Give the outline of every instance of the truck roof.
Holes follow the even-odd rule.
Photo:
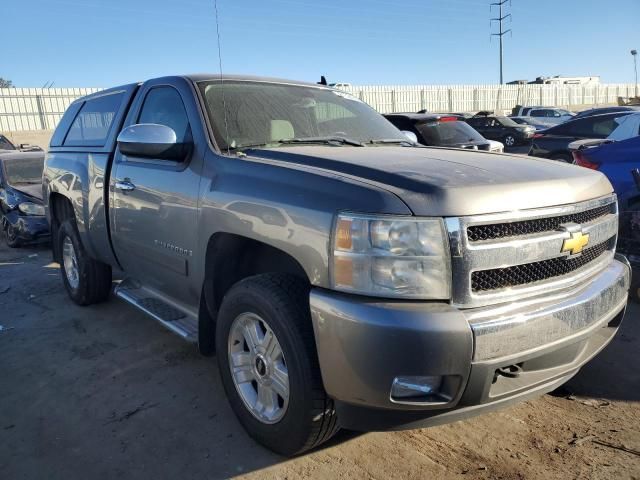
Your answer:
[[[220,75],[219,73],[200,73],[194,74],[181,75],[185,78],[187,78],[194,82],[197,82],[211,80],[233,80],[256,81],[260,82],[283,83],[296,85],[326,88],[331,88],[326,86],[315,83],[280,78],[260,76],[229,74]]]
[[[217,73],[197,73],[195,74],[174,75],[161,77],[156,77],[148,79],[143,82],[135,82],[116,86],[93,93],[79,98],[72,103],[98,97],[117,91],[126,90],[134,86],[138,86],[149,80],[165,79],[168,80],[179,78],[185,78],[195,83],[208,80],[213,81],[217,80],[228,81],[252,81],[257,82],[280,83],[320,88],[332,88],[315,83],[286,79],[272,77],[232,74],[225,74],[221,75]]]

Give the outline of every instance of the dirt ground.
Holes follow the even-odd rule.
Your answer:
[[[640,479],[640,308],[632,304],[617,339],[560,392],[498,412],[446,426],[404,432],[359,434],[342,431],[328,446],[294,459],[283,459],[258,446],[244,433],[228,405],[219,380],[215,359],[200,357],[193,348],[149,318],[114,298],[101,306],[81,308],[67,300],[56,265],[50,263],[50,251],[42,247],[13,250],[0,246],[0,479],[17,479],[208,478],[288,479],[305,478],[374,479],[446,478],[559,479]]]

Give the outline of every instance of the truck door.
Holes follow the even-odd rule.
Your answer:
[[[191,303],[198,298],[199,289],[189,276],[196,248],[198,195],[203,152],[195,147],[191,154],[181,162],[149,158],[136,158],[122,154],[117,148],[110,180],[111,204],[111,228],[114,251],[127,276],[180,302]],[[192,127],[197,120],[192,97],[187,85],[171,85],[149,82],[143,86],[124,125],[146,123],[162,124],[174,129],[178,141],[192,141]]]

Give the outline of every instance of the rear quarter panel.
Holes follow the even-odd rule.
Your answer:
[[[43,177],[43,199],[48,218],[51,220],[51,197],[54,193],[64,196],[72,205],[78,229],[83,245],[91,257],[113,266],[119,266],[112,250],[109,235],[107,185],[117,136],[120,131],[126,112],[137,89],[137,83],[107,90],[79,99],[68,108],[69,115],[65,115],[54,133],[46,156]],[[64,146],[65,135],[84,101],[101,96],[120,92],[124,95],[119,109],[114,118],[104,145],[99,147],[74,147]]]
[[[588,160],[600,164],[599,170],[606,175],[612,184],[617,195],[621,208],[625,208],[630,198],[640,195],[631,171],[640,167],[640,135],[630,139],[603,145],[590,149],[585,150],[583,153]]]

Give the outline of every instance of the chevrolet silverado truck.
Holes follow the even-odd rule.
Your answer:
[[[563,384],[611,341],[623,318],[631,279],[627,259],[615,253],[618,225],[617,201],[608,180],[596,171],[542,159],[418,146],[373,109],[349,94],[321,85],[246,76],[194,75],[165,77],[109,89],[77,100],[68,108],[51,139],[43,177],[43,197],[54,240],[53,248],[68,295],[80,306],[106,301],[112,289],[112,270],[118,272],[114,294],[197,346],[204,355],[216,355],[224,388],[236,416],[252,437],[275,452],[291,456],[323,443],[341,427],[365,431],[416,428],[458,420],[541,395]]]

